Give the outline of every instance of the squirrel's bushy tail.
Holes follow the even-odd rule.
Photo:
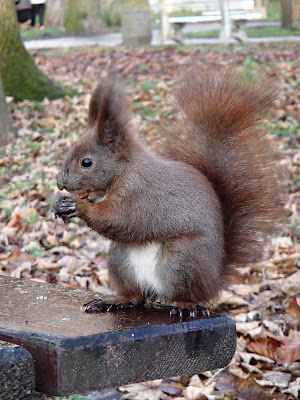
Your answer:
[[[185,77],[175,96],[179,113],[179,123],[170,129],[172,157],[190,164],[204,173],[213,184],[222,205],[225,237],[225,273],[230,275],[234,268],[261,259],[263,245],[262,234],[270,232],[282,214],[282,207],[277,174],[278,168],[272,139],[262,127],[263,121],[274,100],[276,93],[267,78],[257,82],[248,79],[246,74],[235,70],[220,72],[204,71],[200,68],[193,68]]]

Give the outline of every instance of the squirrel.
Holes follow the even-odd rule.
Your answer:
[[[282,212],[281,197],[278,191],[278,178],[275,146],[262,124],[276,97],[276,92],[267,78],[256,82],[239,70],[232,69],[221,72],[206,71],[196,66],[186,73],[174,94],[178,120],[165,131],[167,139],[163,154],[155,154],[142,144],[130,122],[128,101],[119,83],[113,78],[107,78],[94,91],[89,106],[87,131],[72,147],[57,180],[58,189],[70,192],[75,198],[62,196],[53,207],[55,214],[66,221],[75,216],[85,221],[91,229],[112,240],[108,260],[109,276],[117,292],[116,298],[109,301],[96,299],[84,306],[87,312],[99,312],[131,307],[150,301],[172,306],[171,313],[182,315],[182,310],[193,316],[206,312],[203,306],[211,303],[238,273],[238,268],[262,259],[263,245],[262,236],[271,232]]]

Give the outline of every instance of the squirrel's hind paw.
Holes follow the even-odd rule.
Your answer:
[[[134,308],[140,304],[134,300],[130,301],[107,301],[100,298],[97,298],[83,305],[84,312],[91,313],[111,312],[116,311],[130,309]]]
[[[201,317],[209,317],[210,315],[210,311],[205,307],[201,305],[194,305],[190,306],[175,306],[171,307],[170,312],[170,316],[178,316],[182,317],[184,316],[188,316],[192,318]]]
[[[210,315],[210,311],[205,307],[199,304],[191,304],[179,303],[169,304],[159,300],[148,304],[148,306],[152,307],[155,309],[163,310],[168,311],[170,316],[178,316],[183,317],[185,316],[193,318],[202,317],[209,317]]]
[[[201,305],[188,304],[182,303],[183,304],[178,303],[173,305],[165,303],[167,302],[157,300],[155,301],[146,302],[142,300],[133,300],[129,301],[121,298],[117,298],[109,300],[105,300],[101,298],[97,298],[83,305],[83,310],[88,313],[99,313],[112,312],[137,308],[141,310],[143,309],[151,312],[151,310],[158,310],[162,312],[167,312],[171,316],[187,317],[194,318],[205,317],[209,317],[210,313],[208,309]]]

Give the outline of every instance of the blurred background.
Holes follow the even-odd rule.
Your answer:
[[[70,145],[86,130],[88,106],[92,91],[100,80],[113,73],[122,79],[131,102],[132,120],[143,141],[151,148],[158,149],[164,138],[164,128],[174,121],[171,94],[181,75],[190,65],[197,63],[208,69],[222,69],[229,66],[242,67],[257,80],[261,74],[269,74],[279,89],[278,99],[266,122],[269,132],[275,139],[282,153],[281,162],[285,167],[288,190],[285,207],[290,214],[277,237],[269,238],[263,262],[248,266],[229,291],[224,293],[215,308],[228,311],[237,323],[238,350],[231,364],[224,370],[124,387],[105,393],[73,395],[68,399],[220,399],[291,400],[299,398],[300,382],[300,192],[300,0],[217,1],[213,0],[51,0],[35,2],[7,0],[0,3],[0,141],[0,274],[111,294],[112,290],[108,281],[106,263],[109,241],[90,231],[82,221],[74,219],[68,225],[54,218],[51,208],[58,193],[56,179]]]

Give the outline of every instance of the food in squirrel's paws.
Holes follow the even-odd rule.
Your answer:
[[[89,196],[88,192],[84,192],[86,193],[81,193],[76,195],[75,198],[78,199],[89,201]]]

